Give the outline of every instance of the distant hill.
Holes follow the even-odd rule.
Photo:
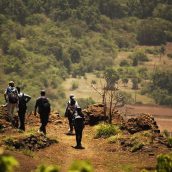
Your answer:
[[[0,73],[0,89],[2,89],[7,85],[9,80],[13,80],[19,85],[29,94],[34,98],[38,96],[40,88],[46,88],[48,91],[48,95],[52,101],[54,106],[58,107],[63,104],[65,98],[65,94],[61,84],[65,78],[71,75],[75,77],[79,75],[83,75],[87,72],[92,72],[95,70],[103,71],[106,67],[114,65],[114,59],[116,58],[118,51],[130,50],[138,44],[145,45],[160,45],[172,41],[172,2],[169,0],[156,0],[154,1],[144,0],[65,0],[0,0]],[[1,104],[3,101],[1,95]],[[35,102],[33,98],[32,104]]]

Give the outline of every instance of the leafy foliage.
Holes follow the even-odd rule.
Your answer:
[[[11,156],[7,155],[0,155],[0,166],[1,172],[12,172],[15,166],[16,168],[19,164],[15,158]]]
[[[69,169],[69,172],[93,172],[94,171],[92,166],[89,162],[85,161],[77,160],[78,161],[74,161]]]
[[[165,71],[159,70],[152,75],[152,83],[150,83],[144,88],[144,92],[148,93],[155,99],[156,103],[163,105],[172,105],[172,90],[171,88],[172,84],[171,75],[171,71],[163,70]]]
[[[38,167],[37,168],[35,172],[59,172],[59,167],[52,165],[48,166],[42,165]]]
[[[170,172],[172,169],[172,155],[170,154],[163,154],[165,155],[161,154],[163,155],[159,155],[157,159],[157,172],[166,171],[166,172]]]
[[[101,138],[99,137],[107,138],[111,136],[115,135],[120,132],[119,128],[117,126],[110,124],[99,124],[96,129],[96,133],[95,138]]]

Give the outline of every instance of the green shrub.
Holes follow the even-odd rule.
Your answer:
[[[34,15],[29,15],[31,16],[27,17],[26,22],[27,24],[34,25],[38,25],[46,22],[47,20],[46,16],[43,14],[32,14]]]
[[[129,66],[130,65],[128,61],[124,59],[124,61],[123,59],[120,63],[121,68],[123,66]]]
[[[97,103],[90,97],[88,98],[80,98],[78,99],[79,105],[80,105],[82,109],[87,108],[88,104],[89,105]]]
[[[3,172],[13,172],[13,168],[19,166],[19,164],[17,160],[13,157],[12,156],[4,155],[1,154],[0,157],[0,171]]]
[[[102,138],[100,137],[105,138],[107,138],[111,136],[115,135],[120,132],[119,127],[114,125],[108,124],[100,124],[97,126],[95,138]]]
[[[45,166],[47,165],[41,165],[38,167],[37,168],[35,172],[59,172],[60,170],[58,169],[61,169],[57,166],[53,165]]]
[[[170,136],[168,130],[163,130],[162,134],[163,134],[164,137],[168,138]]]
[[[108,143],[113,144],[113,143],[117,143],[119,139],[123,138],[121,134],[118,134],[114,136],[110,136],[108,139]]]
[[[92,84],[96,84],[96,80],[92,80],[91,83]]]
[[[80,160],[76,160],[78,161],[74,161],[68,171],[69,172],[93,172],[94,170],[92,166],[89,162]]]
[[[11,56],[17,57],[22,60],[24,60],[26,57],[27,53],[25,49],[22,44],[16,42],[14,43],[14,42],[9,45],[8,54],[13,55]]]
[[[74,90],[78,89],[79,85],[78,82],[74,81],[73,81],[71,86],[71,90]]]
[[[145,53],[138,51],[139,52],[134,52],[133,54],[128,57],[133,60],[133,66],[137,66],[139,63],[140,62],[144,62],[149,61],[149,60]]]
[[[156,55],[158,55],[159,54],[159,50],[156,48],[146,48],[145,51],[145,53]]]
[[[158,156],[157,161],[157,167],[156,165],[157,172],[171,172],[172,170],[172,154],[163,154],[165,155],[162,154]]]
[[[167,137],[168,145],[171,149],[172,147],[172,137],[169,137],[168,139]]]
[[[144,145],[144,144],[139,142],[135,142],[132,147],[131,150],[131,152],[135,152],[141,149]]]
[[[167,54],[167,57],[171,59],[172,59],[172,54]]]

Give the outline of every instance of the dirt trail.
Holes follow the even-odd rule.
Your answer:
[[[66,134],[68,127],[67,119],[61,118],[61,124],[56,125],[53,123],[49,123],[47,127],[47,137],[58,140],[60,142],[51,146],[41,150],[33,152],[33,156],[27,155],[21,151],[6,151],[16,157],[20,164],[20,169],[16,170],[19,172],[29,172],[34,171],[36,167],[42,164],[47,165],[53,164],[54,165],[59,165],[61,168],[61,172],[67,172],[69,168],[74,160],[88,160],[93,166],[96,172],[124,172],[126,168],[132,168],[132,172],[140,172],[141,169],[149,167],[154,168],[156,164],[156,156],[161,153],[168,152],[167,148],[163,147],[156,152],[154,156],[149,156],[149,153],[145,152],[132,153],[121,149],[118,145],[114,144],[108,144],[106,139],[94,139],[94,127],[86,126],[83,133],[83,139],[82,143],[85,149],[75,149],[71,146],[75,146],[76,142],[75,139],[75,135],[70,136]],[[30,124],[26,126],[26,133],[30,130],[37,131],[39,127],[37,120],[32,121],[28,118],[28,124]],[[25,133],[18,133],[16,129],[13,131],[9,131],[8,135],[13,135],[23,137]],[[0,135],[2,140],[6,135],[8,133],[3,133],[5,134]]]
[[[88,126],[85,127],[83,134],[83,139],[82,143],[85,149],[76,149],[72,147],[76,145],[75,139],[75,135],[66,135],[68,128],[67,122],[62,123],[64,124],[57,125],[55,126],[51,124],[48,125],[48,137],[52,137],[56,138],[59,142],[58,144],[44,150],[39,151],[36,157],[38,161],[42,158],[41,157],[46,155],[46,158],[43,160],[46,162],[56,164],[61,166],[62,168],[62,172],[66,172],[69,167],[74,160],[87,160],[92,163],[92,165],[97,168],[95,168],[95,171],[103,172],[108,171],[108,170],[105,163],[105,159],[103,155],[103,151],[102,154],[99,149],[99,144],[103,144],[97,140],[93,139],[92,128]]]

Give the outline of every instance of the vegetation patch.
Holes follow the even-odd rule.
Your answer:
[[[119,127],[115,125],[109,124],[100,124],[96,127],[96,131],[95,138],[107,138],[114,135],[118,134],[120,131]]]
[[[46,147],[48,147],[53,144],[58,143],[58,141],[47,138],[45,135],[41,134],[34,134],[36,135],[31,135],[28,137],[20,139],[15,139],[9,138],[4,141],[4,143],[8,146],[16,148],[14,149],[25,150],[36,151],[40,149],[42,149]]]

